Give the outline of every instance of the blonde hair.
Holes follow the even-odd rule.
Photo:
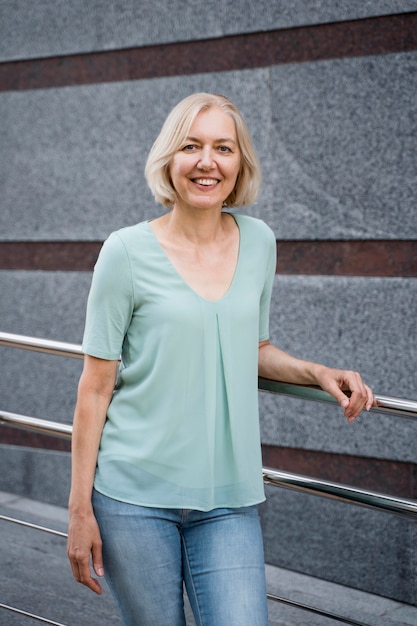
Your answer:
[[[187,136],[194,121],[198,114],[213,107],[217,107],[231,116],[235,124],[237,139],[241,155],[241,163],[235,186],[225,203],[232,206],[244,206],[253,203],[257,198],[261,182],[261,173],[259,161],[246,124],[238,108],[227,98],[221,95],[201,92],[191,95],[179,102],[169,114],[164,123],[161,130],[150,151],[145,168],[145,175],[148,184],[156,200],[166,207],[171,207],[176,198],[176,192],[172,184],[169,171],[169,167],[174,155],[179,149]]]

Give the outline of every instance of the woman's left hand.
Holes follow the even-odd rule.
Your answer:
[[[371,388],[365,385],[359,373],[353,371],[330,368],[320,364],[299,359],[283,351],[266,340],[259,343],[258,366],[258,375],[268,379],[304,385],[318,385],[324,390],[329,393],[337,400],[344,410],[345,415],[349,421],[353,421],[363,409],[369,410],[374,406],[378,406]],[[349,394],[344,393],[346,390]]]
[[[364,408],[368,411],[373,407],[378,405],[374,395],[372,389],[364,383],[359,373],[347,370],[341,370],[320,366],[316,374],[317,380],[320,387],[332,395],[337,400],[344,410],[344,414],[347,418],[349,422],[353,421]],[[351,393],[346,395],[345,390]]]

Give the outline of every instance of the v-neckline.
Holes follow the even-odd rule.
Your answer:
[[[238,235],[239,239],[238,244],[238,252],[235,266],[230,283],[222,296],[216,299],[210,299],[203,296],[193,287],[190,284],[182,275],[173,263],[165,249],[159,240],[154,230],[151,225],[151,220],[147,220],[146,224],[147,224],[149,230],[166,261],[172,270],[187,288],[195,294],[198,298],[207,303],[212,304],[217,304],[225,300],[231,291],[234,285],[240,264],[242,241],[242,235],[240,226],[238,220],[234,214],[229,213],[234,220],[238,230]]]

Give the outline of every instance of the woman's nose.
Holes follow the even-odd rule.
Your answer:
[[[214,166],[211,149],[208,147],[203,149],[201,153],[201,157],[198,163],[198,167],[205,170],[210,169]]]

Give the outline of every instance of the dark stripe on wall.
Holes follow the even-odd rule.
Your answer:
[[[263,445],[262,449],[264,466],[317,478],[403,498],[417,499],[417,464],[409,462],[404,462],[308,450]]]
[[[61,242],[0,242],[0,270],[34,270],[57,271],[92,271],[103,242],[73,242],[63,241]]]
[[[262,32],[211,39],[102,52],[0,63],[0,91],[35,89],[143,79],[167,76],[177,76],[201,73],[248,69],[281,64],[412,51],[417,49],[417,12],[404,14]]]
[[[305,241],[277,241],[278,254],[277,273],[282,274],[353,276],[409,277],[417,277],[417,240],[325,241]],[[70,242],[0,242],[0,270],[84,271],[92,271],[102,244],[101,242]]]
[[[34,448],[40,448],[46,450],[51,450],[67,452],[71,450],[71,441],[63,438],[28,432],[4,425],[0,426],[0,443],[2,444],[15,445]]]
[[[318,241],[288,241],[278,242],[278,254],[277,273],[284,274],[329,275],[399,277],[417,277],[417,240],[407,240],[329,241],[320,240]]]

